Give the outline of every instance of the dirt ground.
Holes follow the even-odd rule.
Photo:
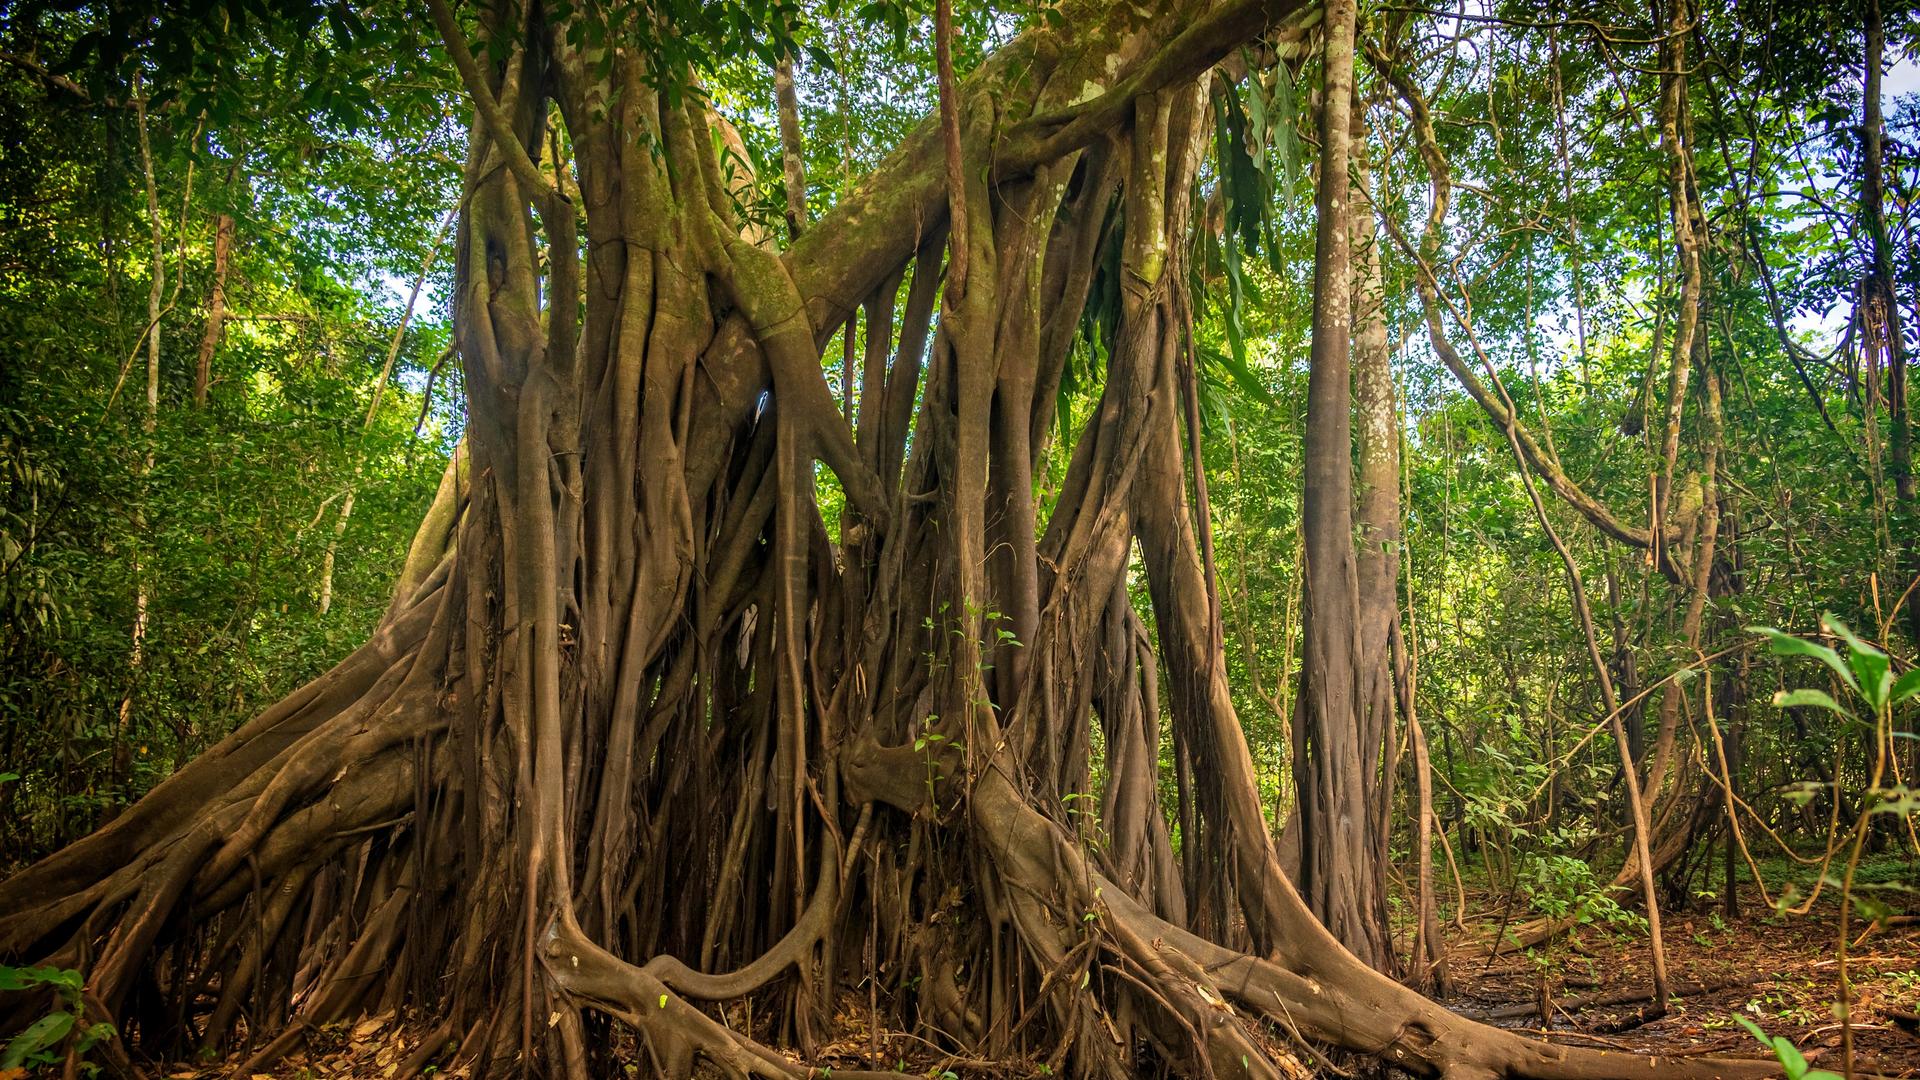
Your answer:
[[[1837,907],[1823,901],[1807,916],[1777,915],[1744,886],[1738,918],[1727,919],[1717,898],[1666,914],[1664,925],[1673,1006],[1664,1018],[1643,1022],[1647,1002],[1619,1000],[1628,996],[1650,996],[1651,963],[1644,935],[1584,927],[1577,935],[1527,956],[1509,953],[1491,959],[1489,946],[1500,928],[1495,902],[1486,918],[1469,921],[1467,933],[1452,932],[1449,953],[1455,984],[1449,1006],[1505,1027],[1571,1045],[1683,1055],[1761,1056],[1765,1049],[1732,1017],[1742,1015],[1771,1035],[1788,1037],[1813,1067],[1840,1073],[1842,1032],[1833,1007],[1838,996]],[[1896,925],[1867,932],[1856,919],[1850,935],[1859,943],[1850,952],[1856,1072],[1896,1077],[1920,1077],[1920,1030],[1911,1019],[1920,1006],[1920,925]],[[1540,1004],[1550,1003],[1543,1022]]]

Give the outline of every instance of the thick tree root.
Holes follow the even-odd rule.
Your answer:
[[[1007,787],[987,779],[973,799],[982,838],[997,838],[996,863],[1010,876],[1040,867],[1031,850],[1052,849],[1058,868],[1049,879],[1026,883],[1028,891],[1056,890],[1098,907],[1102,924],[1117,941],[1149,950],[1133,958],[1174,976],[1160,985],[1211,1009],[1214,1029],[1243,1022],[1231,1007],[1311,1041],[1369,1055],[1422,1075],[1478,1075],[1545,1080],[1599,1080],[1656,1076],[1681,1080],[1730,1080],[1781,1075],[1776,1062],[1650,1057],[1538,1043],[1458,1016],[1368,968],[1344,950],[1309,915],[1289,885],[1274,906],[1298,926],[1284,957],[1267,960],[1216,945],[1159,918],[1120,888],[1087,867],[1083,856]],[[1218,1075],[1234,1075],[1248,1067],[1236,1059],[1232,1043],[1209,1044],[1210,1067]]]

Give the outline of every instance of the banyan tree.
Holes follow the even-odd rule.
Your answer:
[[[452,300],[469,426],[376,633],[329,672],[257,716],[96,833],[0,883],[0,958],[82,969],[90,1017],[116,1023],[112,1065],[250,1047],[260,1067],[322,1024],[402,1008],[430,1030],[407,1070],[458,1065],[489,1075],[599,1076],[623,1053],[646,1074],[803,1077],[848,999],[954,1056],[1082,1075],[1298,1076],[1295,1052],[1370,1056],[1417,1075],[1480,1078],[1767,1076],[1762,1064],[1647,1058],[1536,1043],[1462,1019],[1355,958],[1312,914],[1270,838],[1222,656],[1198,450],[1191,265],[1220,93],[1258,65],[1319,64],[1320,184],[1308,472],[1309,656],[1302,722],[1325,752],[1297,872],[1337,908],[1354,852],[1339,777],[1363,756],[1340,727],[1379,692],[1379,654],[1358,647],[1348,434],[1351,209],[1353,0],[1070,0],[957,80],[942,49],[941,106],[889,158],[783,246],[737,214],[729,139],[666,12],[642,2],[502,0],[471,16],[430,0],[430,13],[473,106]],[[1062,430],[1054,402],[1090,304],[1105,338],[1095,403],[1083,425]],[[1059,442],[1072,447],[1064,480],[1042,493],[1035,472]],[[837,335],[852,376],[837,399],[821,357]],[[823,516],[822,484],[845,496]]]

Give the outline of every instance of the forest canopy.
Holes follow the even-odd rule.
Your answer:
[[[1920,319],[1920,10],[1889,0],[1424,5],[1350,0],[870,0],[233,0],[154,4],[27,1],[0,9],[0,969],[0,1073],[157,1075],[1172,1076],[1716,1077],[1920,1075],[1920,543],[1906,329]]]

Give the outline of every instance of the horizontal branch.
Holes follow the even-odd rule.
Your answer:
[[[1322,9],[1303,0],[1235,0],[1190,24],[1136,72],[1105,93],[1052,115],[1030,118],[1009,131],[995,160],[1000,175],[1017,175],[1084,146],[1131,118],[1136,100],[1172,85],[1195,79],[1226,57],[1233,49],[1251,41],[1277,25],[1298,18],[1294,28],[1303,32],[1317,23]]]

